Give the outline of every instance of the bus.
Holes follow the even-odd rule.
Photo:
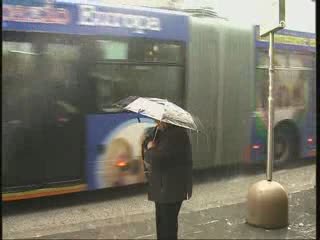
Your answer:
[[[265,162],[266,128],[267,40],[259,38],[259,29],[255,26],[239,27],[223,19],[195,16],[183,12],[139,7],[129,7],[104,4],[97,1],[88,2],[84,0],[64,0],[46,1],[42,0],[16,1],[3,0],[3,5],[2,102],[2,197],[4,201],[9,201],[128,185],[145,182],[141,154],[141,139],[146,128],[155,125],[153,120],[113,108],[113,103],[128,96],[136,96],[165,98],[189,110],[202,121],[204,128],[202,133],[190,135],[192,141],[194,168],[199,169],[241,163]],[[276,61],[276,99],[275,128],[276,162],[284,163],[295,157],[315,156],[315,34],[284,30],[275,35]]]

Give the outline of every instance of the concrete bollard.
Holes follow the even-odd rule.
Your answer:
[[[285,189],[278,183],[274,181],[262,180],[252,185],[249,189],[247,199],[247,223],[254,226],[269,229],[282,228],[288,226],[288,195]]]

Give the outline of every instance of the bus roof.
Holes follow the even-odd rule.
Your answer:
[[[187,14],[174,11],[155,9],[143,7],[129,7],[121,5],[112,5],[104,4],[96,0],[3,0],[3,19],[2,23],[3,31],[12,31],[41,32],[71,34],[84,35],[100,35],[122,37],[139,37],[163,40],[182,41],[188,41],[189,36],[188,31],[188,16]]]

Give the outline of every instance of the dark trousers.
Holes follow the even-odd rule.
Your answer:
[[[159,203],[155,202],[156,210],[156,223],[157,235],[157,239],[164,239],[175,240],[177,239],[178,227],[178,215],[182,204],[182,200],[181,202],[169,203]]]

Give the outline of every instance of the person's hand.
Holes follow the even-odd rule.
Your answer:
[[[147,149],[150,149],[155,147],[156,145],[154,141],[150,141],[147,145]]]

